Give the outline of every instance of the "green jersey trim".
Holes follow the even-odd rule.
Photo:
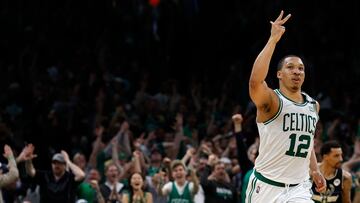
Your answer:
[[[254,174],[257,179],[261,180],[261,181],[274,186],[281,187],[286,187],[286,184],[284,183],[279,182],[269,179],[265,177],[260,173],[255,170],[254,169]],[[297,184],[288,184],[289,187],[293,187],[299,185]]]
[[[303,103],[299,103],[295,101],[294,101],[291,99],[285,96],[280,90],[281,89],[277,89],[274,91],[278,91],[281,96],[282,96],[286,99],[293,103],[294,105],[301,106],[305,106],[308,102],[306,99]],[[303,95],[302,92],[301,94]]]
[[[255,189],[256,184],[257,180],[257,179],[258,178],[254,177],[251,184],[251,189],[249,193],[248,203],[251,203],[252,195]]]
[[[266,125],[270,123],[277,118],[280,114],[282,110],[283,106],[283,102],[280,97],[279,93],[275,90],[276,95],[277,94],[279,102],[279,105],[277,113],[271,118],[263,123],[265,124],[263,125]]]

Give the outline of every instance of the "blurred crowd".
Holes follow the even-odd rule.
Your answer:
[[[255,54],[264,42],[253,31],[262,32],[268,28],[256,19],[266,19],[278,11],[269,6],[257,6],[262,2],[256,1],[252,4],[238,1],[164,0],[48,1],[9,1],[0,2],[0,93],[0,149],[5,156],[0,158],[2,175],[11,172],[15,176],[13,159],[17,160],[18,178],[1,188],[5,202],[40,201],[41,185],[51,184],[45,181],[47,172],[65,173],[77,181],[69,183],[71,192],[64,193],[79,201],[101,202],[95,194],[101,194],[104,199],[117,199],[117,195],[136,186],[130,184],[134,174],[140,175],[147,192],[151,193],[155,202],[165,202],[156,190],[160,180],[168,181],[173,180],[171,173],[173,160],[182,160],[190,179],[197,177],[201,185],[197,202],[201,200],[201,192],[209,192],[206,182],[207,178],[226,177],[236,195],[236,202],[241,200],[242,178],[250,167],[248,161],[253,161],[258,145],[258,133],[255,120],[255,108],[248,95],[248,77]],[[346,38],[344,33],[323,36],[320,29],[312,29],[313,37],[307,32],[298,35],[302,23],[293,19],[293,24],[287,34],[294,41],[286,40],[287,48],[280,46],[280,53],[294,50],[304,57],[308,76],[305,82],[305,91],[320,102],[321,110],[315,138],[315,148],[318,154],[322,143],[328,140],[336,140],[341,144],[344,154],[345,167],[353,173],[354,181],[352,196],[360,191],[360,129],[359,88],[357,84],[360,51],[354,49],[359,43],[359,39]],[[312,18],[301,13],[304,7],[289,4],[275,6],[288,8],[306,21]],[[236,114],[242,114],[241,135],[234,131],[234,121],[231,117]],[[320,27],[323,13],[319,13],[311,22],[312,28]],[[356,18],[359,14],[354,11],[353,3],[344,4],[350,16]],[[212,170],[217,163],[224,163],[225,173],[216,173]],[[326,11],[335,11],[338,5],[333,0],[325,5]],[[343,43],[348,43],[355,51],[343,50]],[[355,29],[350,36],[355,36],[360,31]],[[63,164],[73,166],[67,169],[62,168]],[[246,163],[238,158],[245,155]],[[333,23],[341,21],[332,16]],[[270,79],[269,84],[275,87],[274,81]]]

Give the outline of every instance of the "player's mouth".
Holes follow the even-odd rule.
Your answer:
[[[301,79],[299,78],[292,78],[292,81],[297,84],[301,82]]]

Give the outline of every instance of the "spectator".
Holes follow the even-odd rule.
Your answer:
[[[36,184],[40,185],[40,203],[46,203],[50,202],[55,203],[71,203],[75,202],[76,198],[76,193],[78,185],[83,181],[85,177],[85,173],[77,166],[71,162],[67,153],[62,150],[61,153],[57,153],[53,155],[51,165],[51,171],[47,171],[39,170],[35,169],[31,160],[37,156],[34,153],[34,147],[32,144],[28,144],[23,150],[24,157],[21,157],[20,161],[25,161],[25,165],[27,174],[32,177]],[[69,167],[69,171],[65,170]]]
[[[77,199],[82,200],[80,199],[85,200],[89,203],[97,202],[97,197],[102,194],[98,194],[101,193],[100,190],[96,190],[98,189],[98,185],[94,185],[97,184],[101,179],[101,177],[98,170],[96,169],[90,169],[85,180],[78,186],[77,193]]]
[[[174,160],[171,164],[172,176],[174,180],[164,184],[164,180],[161,176],[159,181],[158,188],[158,193],[163,196],[167,196],[168,197],[168,201],[170,202],[174,201],[175,202],[193,202],[195,194],[198,192],[199,188],[199,183],[195,173],[191,170],[191,182],[187,181],[186,178],[186,168],[183,162],[179,160]]]
[[[229,176],[226,172],[225,169],[225,164],[220,161],[216,161],[213,164],[213,160],[208,160],[211,165],[212,171],[210,175],[210,169],[208,173],[204,173],[202,178],[201,179],[201,185],[204,191],[205,199],[205,203],[215,203],[222,202],[237,203],[237,193],[235,187],[231,184]],[[211,159],[212,155],[210,158]]]
[[[143,190],[144,184],[144,180],[141,174],[142,173],[133,173],[130,177],[129,184],[130,182],[129,190],[127,194],[125,193],[122,198],[122,203],[130,203],[134,202],[139,203],[153,203],[153,199],[152,194]]]
[[[125,186],[124,184],[119,182],[120,180],[120,172],[117,166],[113,163],[109,163],[109,164],[105,166],[105,173],[106,179],[105,183],[104,183],[100,185],[100,189],[102,197],[105,201],[106,202],[111,201],[109,202],[116,203],[121,202],[122,196],[121,197],[122,191],[123,191]]]

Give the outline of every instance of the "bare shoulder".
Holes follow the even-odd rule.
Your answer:
[[[263,81],[260,86],[257,82],[256,85],[249,85],[249,91],[251,100],[252,100],[259,111],[269,111],[272,105],[273,98],[277,96],[276,95],[273,89],[267,86],[267,82]]]
[[[316,102],[316,108],[318,114],[320,110],[320,105],[318,101],[314,101]]]

